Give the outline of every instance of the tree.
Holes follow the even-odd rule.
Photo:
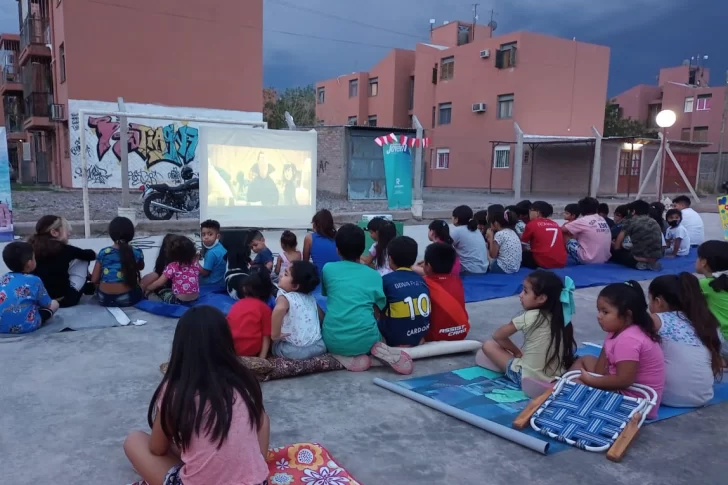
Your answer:
[[[315,103],[315,90],[313,85],[302,87],[288,88],[279,96],[274,88],[264,89],[263,95],[264,99],[264,120],[268,122],[269,129],[282,129],[287,127],[285,116],[285,112],[289,112],[293,118],[297,126],[313,126],[316,124]]]
[[[614,100],[609,100],[606,105],[605,112],[604,130],[603,137],[641,137],[646,135],[647,128],[645,123],[629,118],[623,118],[620,107]]]

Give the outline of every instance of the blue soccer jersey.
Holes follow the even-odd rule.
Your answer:
[[[429,329],[429,318],[431,306],[429,290],[423,278],[407,268],[401,268],[382,277],[384,290],[387,301],[387,305],[379,322],[379,329],[387,344],[391,346],[414,346],[418,345]]]

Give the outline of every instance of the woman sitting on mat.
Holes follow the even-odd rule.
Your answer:
[[[199,306],[188,310],[178,321],[174,337],[169,365],[149,404],[147,420],[152,432],[133,431],[124,441],[124,452],[134,468],[144,480],[136,484],[188,485],[265,484],[268,474],[266,459],[270,435],[270,423],[264,408],[261,388],[257,380],[236,357],[232,336],[222,312],[210,306]]]
[[[571,324],[574,307],[573,298],[574,284],[570,278],[566,276],[566,286],[554,272],[539,270],[529,274],[524,280],[520,300],[525,312],[494,332],[491,340],[486,341],[476,356],[477,365],[499,372],[504,372],[509,379],[520,386],[530,396],[535,397],[543,392],[545,385],[561,375],[574,363],[576,347],[573,328]],[[520,330],[524,336],[524,345],[519,349],[509,338]]]
[[[649,420],[655,418],[660,404],[665,382],[665,362],[660,343],[660,337],[648,312],[644,292],[637,281],[607,285],[600,293],[597,301],[598,323],[607,334],[599,357],[585,356],[578,359],[572,369],[582,370],[580,379],[583,384],[600,389],[619,392],[629,396],[642,397],[627,389],[634,384],[641,384],[650,387],[657,393],[658,401],[648,416]]]
[[[662,401],[666,405],[674,407],[701,407],[713,398],[714,393],[713,388],[714,380],[722,374],[721,342],[718,335],[719,329],[719,322],[710,311],[701,290],[698,279],[691,273],[684,272],[677,275],[664,275],[653,280],[649,287],[649,306],[655,327],[661,338],[661,344],[665,359],[665,384]]]
[[[140,278],[140,273],[144,268],[144,258],[141,250],[130,245],[135,233],[132,221],[124,217],[116,217],[109,223],[109,235],[114,244],[101,250],[98,254],[91,278],[92,282],[98,285],[97,296],[101,305],[107,307],[131,307],[140,301],[144,295],[139,282]]]

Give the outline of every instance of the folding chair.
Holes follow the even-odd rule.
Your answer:
[[[607,458],[613,461],[620,461],[648,415],[657,402],[657,394],[652,388],[638,384],[633,385],[628,389],[641,397],[631,397],[609,391],[600,390],[574,382],[580,375],[581,371],[571,371],[563,375],[554,388],[546,391],[540,396],[532,400],[513,422],[513,428],[522,429],[530,423],[533,429],[556,440],[587,451],[598,452],[607,451]]]

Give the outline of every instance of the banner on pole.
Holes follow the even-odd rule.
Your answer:
[[[725,240],[728,240],[728,196],[722,196],[717,199],[719,213],[723,235]]]
[[[14,236],[11,195],[10,174],[10,166],[6,135],[6,128],[0,126],[0,242],[8,242],[13,240]]]
[[[411,207],[412,195],[412,166],[411,153],[407,144],[403,144],[396,142],[391,142],[383,146],[384,162],[388,204],[388,209],[407,209]]]

